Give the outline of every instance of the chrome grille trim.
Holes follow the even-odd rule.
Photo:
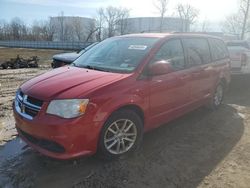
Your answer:
[[[19,89],[16,94],[15,103],[14,101],[15,109],[18,113],[19,114],[23,117],[29,120],[33,120],[33,118],[37,115],[32,116],[26,113],[26,109],[34,111],[36,113],[38,113],[40,111],[41,107],[42,106],[38,106],[31,103],[27,101],[28,96],[24,94],[21,95],[21,91]]]

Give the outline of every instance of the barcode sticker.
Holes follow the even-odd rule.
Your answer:
[[[144,50],[148,47],[147,46],[143,45],[131,45],[127,48],[133,50]]]

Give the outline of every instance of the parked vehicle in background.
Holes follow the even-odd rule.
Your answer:
[[[88,50],[97,44],[99,42],[96,42],[76,52],[65,53],[57,54],[53,56],[53,62],[51,64],[52,68],[56,68],[66,65],[70,64],[75,60],[81,55]]]
[[[87,155],[91,155],[97,152],[100,156],[108,158],[115,158],[135,150],[140,144],[144,133],[199,107],[205,105],[213,109],[218,108],[222,102],[225,90],[230,82],[230,60],[226,46],[222,40],[212,36],[191,34],[132,34],[106,39],[83,54],[69,66],[56,69],[34,78],[26,82],[18,89],[13,107],[17,130],[20,137],[32,147],[45,155],[60,159],[67,159]]]
[[[243,40],[231,40],[233,41],[228,41],[227,40],[226,45],[232,47],[234,46],[239,47],[239,46],[242,47],[249,49],[250,49],[250,46],[248,42]]]
[[[246,74],[250,74],[250,49],[248,43],[245,41],[229,41],[231,42],[227,42],[227,45],[229,52],[231,60],[231,70],[232,74],[242,74],[242,75]]]

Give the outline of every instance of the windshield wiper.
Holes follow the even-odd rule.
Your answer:
[[[110,71],[104,68],[102,68],[94,66],[88,65],[86,65],[81,67],[86,68],[88,69],[102,71],[107,72],[111,72]]]
[[[79,67],[76,63],[72,62],[71,65],[77,67]]]

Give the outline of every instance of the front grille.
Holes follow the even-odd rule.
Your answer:
[[[15,108],[18,113],[22,116],[28,119],[32,120],[37,115],[41,108],[43,104],[43,101],[40,100],[30,96],[26,95],[21,91],[19,90],[16,95],[15,102]]]
[[[49,151],[57,153],[61,153],[65,152],[65,148],[59,144],[55,142],[44,139],[40,139],[33,136],[25,132],[18,128],[19,133],[24,137],[30,142],[40,147]]]
[[[24,107],[25,109],[24,108],[25,113],[26,113],[31,116],[34,117],[38,114],[38,111],[34,110],[30,108]]]
[[[37,99],[29,96],[27,98],[27,102],[28,102],[37,106],[41,107],[43,103],[43,101]]]

